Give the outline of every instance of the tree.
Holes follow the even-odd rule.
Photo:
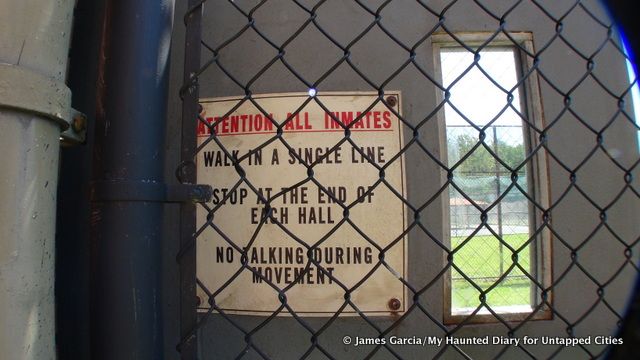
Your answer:
[[[501,173],[510,172],[500,164],[481,144],[476,150],[464,160],[456,170],[461,173],[470,174],[495,174],[496,170],[496,165]],[[498,138],[495,144],[488,141],[485,142],[500,158],[504,162],[508,165],[513,168],[521,164],[525,157],[524,147],[522,143],[512,145]],[[449,163],[452,165],[458,161],[473,149],[480,140],[467,133],[457,135],[454,141],[450,141],[449,154]],[[524,168],[519,171],[524,173]]]

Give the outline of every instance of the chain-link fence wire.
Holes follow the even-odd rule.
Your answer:
[[[263,146],[274,142],[292,150],[281,130],[310,102],[331,113],[322,100],[324,87],[334,73],[349,71],[359,82],[352,87],[376,91],[380,96],[350,125],[333,116],[345,135],[322,157],[311,163],[296,155],[296,160],[307,170],[308,178],[290,188],[313,183],[339,206],[345,215],[340,225],[356,228],[377,251],[375,267],[397,272],[385,260],[385,254],[411,231],[419,231],[422,241],[433,243],[446,259],[440,264],[431,264],[437,275],[420,279],[398,277],[411,298],[404,315],[380,320],[361,311],[350,296],[367,278],[355,286],[346,286],[311,255],[327,239],[306,239],[290,233],[267,206],[257,230],[268,221],[280,228],[308,253],[307,268],[314,267],[343,289],[344,307],[318,322],[299,315],[289,304],[287,294],[295,284],[280,286],[255,270],[247,260],[248,248],[236,245],[247,240],[228,237],[214,218],[231,192],[218,205],[200,204],[209,214],[205,223],[191,224],[196,214],[187,208],[182,214],[182,248],[178,257],[182,274],[182,339],[179,349],[185,358],[195,358],[196,336],[215,316],[245,344],[234,357],[281,358],[264,350],[268,342],[262,336],[283,312],[290,315],[307,343],[296,358],[343,358],[343,351],[326,345],[325,338],[346,308],[355,310],[368,335],[382,338],[401,330],[412,317],[433,324],[440,337],[462,335],[476,314],[491,314],[504,337],[513,338],[525,335],[537,311],[513,321],[488,300],[510,274],[524,281],[534,310],[545,310],[553,317],[555,336],[574,337],[589,331],[581,328],[594,313],[615,328],[622,321],[624,301],[618,293],[631,285],[615,283],[617,279],[637,275],[636,252],[639,239],[638,229],[628,225],[629,209],[637,209],[640,195],[635,177],[639,160],[636,141],[618,145],[608,139],[636,133],[639,129],[631,110],[633,80],[611,74],[610,63],[623,68],[627,57],[612,23],[592,2],[572,1],[554,2],[530,1],[490,2],[475,1],[423,2],[379,1],[375,3],[356,1],[348,6],[357,8],[359,17],[349,20],[362,26],[356,31],[345,33],[334,30],[323,8],[341,5],[326,1],[278,1],[282,18],[294,17],[299,20],[292,31],[271,32],[268,23],[259,22],[261,14],[272,11],[272,1],[190,1],[185,20],[187,31],[185,82],[181,92],[183,100],[183,162],[177,170],[179,181],[195,183],[195,159],[206,144],[216,144],[232,161],[239,177],[233,188],[247,187],[266,205],[283,196],[282,192],[267,197],[260,193],[244,169],[253,152],[235,158],[215,134],[215,125],[199,115],[198,101],[206,74],[217,71],[221,88],[234,88],[229,94],[242,94],[241,99],[223,118],[245,103],[252,103],[273,125],[273,135]],[[513,94],[527,82],[538,81],[544,107],[544,123],[515,108],[522,125],[537,140],[523,147],[523,157],[514,163],[504,162],[499,143],[497,116],[480,126],[458,110],[471,130],[472,146],[454,163],[426,141],[424,130],[434,125],[443,108],[460,106],[448,98],[456,84],[445,86],[437,73],[418,58],[436,34],[446,33],[456,45],[474,55],[474,60],[455,79],[461,79],[476,68],[504,94],[503,110],[514,110]],[[314,175],[314,167],[342,144],[360,149],[349,133],[356,122],[376,104],[383,104],[399,118],[405,132],[405,143],[386,165],[379,165],[362,150],[357,150],[381,175],[372,188],[389,190],[407,207],[410,216],[404,232],[383,249],[347,216],[359,204],[340,201]],[[217,296],[244,272],[251,272],[272,288],[281,305],[269,315],[248,323],[219,307]],[[195,278],[195,249],[205,229],[213,230],[244,259],[238,272],[223,281],[221,288],[211,288]],[[384,178],[384,170],[413,150],[445,175],[437,190],[424,200],[409,199]],[[317,91],[286,118],[273,118],[253,96],[262,78],[274,79],[271,69],[275,67],[297,80],[300,89]],[[384,95],[395,81],[409,71],[414,80],[441,93],[442,101],[426,111],[406,117],[397,113]],[[508,89],[493,80],[479,64],[483,54],[497,36],[505,36],[527,66],[519,73],[517,85]],[[440,311],[424,300],[431,294],[443,295],[440,285],[448,275],[470,287],[475,298],[471,311],[450,327],[445,324]],[[481,352],[490,358],[534,358],[562,356],[593,358],[605,354],[610,345],[549,346],[544,350],[524,344],[515,348],[503,344]],[[335,48],[336,60],[305,72],[291,60],[290,48],[311,29]],[[394,56],[404,59],[385,75],[368,71],[385,58],[373,56],[365,61],[353,54],[369,50],[377,55],[367,37],[374,32],[387,40],[385,49],[394,47]],[[481,236],[489,236],[496,249],[479,246],[468,257],[481,257],[481,252],[500,252],[497,273],[485,274],[464,264],[464,254]],[[465,6],[483,21],[479,29],[490,34],[478,44],[468,45],[458,34],[455,19]],[[555,268],[550,283],[542,280],[539,254],[532,258],[531,249],[541,247],[544,232],[550,233],[554,259],[565,259],[567,267]],[[520,17],[531,17],[547,34],[535,39],[535,51],[512,38],[510,24]],[[545,203],[535,192],[540,183],[522,184],[540,157],[548,164],[554,195]],[[588,285],[590,296],[571,309],[553,300],[552,295],[569,291],[576,280]],[[408,36],[392,24],[403,21],[405,12],[419,12],[431,19],[434,27],[415,26],[420,36]],[[421,214],[440,210],[441,200],[449,199],[451,228],[438,233]],[[216,38],[201,37],[201,27],[217,27],[217,22],[203,22],[203,10],[234,17],[234,26],[220,28]],[[383,358],[408,358],[403,348],[387,343],[368,347],[363,354]],[[247,35],[256,48],[247,52],[249,59],[225,58],[225,52]],[[472,358],[471,350],[454,344],[438,347],[435,357]],[[488,153],[493,168],[471,172],[463,166],[481,151]],[[583,218],[584,228],[567,230],[562,222],[572,222],[558,215],[572,212]],[[198,122],[209,128],[212,134],[197,147],[195,135]],[[589,32],[576,35],[567,30],[574,21],[588,23]],[[560,47],[569,61],[557,63],[547,55]],[[616,254],[612,263],[597,263],[604,248]],[[596,98],[613,105],[593,110],[587,105]],[[525,234],[517,246],[507,237],[513,234]],[[196,304],[196,287],[209,298]],[[552,140],[571,143],[572,154]],[[244,64],[243,74],[235,71],[234,61]],[[196,306],[209,308],[196,318]],[[313,42],[306,49],[313,53]]]

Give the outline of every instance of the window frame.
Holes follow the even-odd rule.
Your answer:
[[[490,312],[454,313],[452,305],[452,274],[450,266],[444,275],[443,288],[443,321],[445,325],[455,325],[461,323],[492,323],[508,321],[539,320],[549,320],[553,318],[553,293],[550,287],[552,283],[552,235],[549,228],[545,227],[531,244],[530,259],[532,274],[548,291],[546,300],[552,307],[543,304],[536,310],[540,303],[540,289],[531,283],[531,305],[534,311],[520,312],[499,312],[497,317]],[[491,39],[486,47],[508,47],[514,49],[516,66],[519,78],[529,69],[534,68],[534,60],[529,56],[524,52],[535,53],[532,32],[513,32],[496,34],[488,32],[461,32],[452,34],[446,33],[436,33],[431,37],[434,64],[435,78],[442,82],[441,49],[454,47],[461,48],[460,42],[470,47],[479,47]],[[546,151],[539,152],[529,162],[527,169],[528,192],[543,208],[549,209],[550,193],[548,158]],[[541,94],[537,75],[532,73],[520,88],[521,111],[526,114],[535,126],[541,129],[546,127],[544,118]],[[440,142],[439,146],[441,158],[449,167],[447,131],[444,106],[437,112],[437,123]],[[449,192],[443,191],[442,200],[443,228],[444,244],[451,250],[451,228]],[[535,131],[523,122],[523,141],[527,153],[541,143]],[[534,205],[529,204],[529,234],[543,222],[541,212],[535,209]],[[443,92],[438,90],[436,94],[437,105],[444,101]],[[441,180],[443,184],[447,182],[447,171],[441,168]],[[443,253],[443,266],[448,267],[447,253]]]

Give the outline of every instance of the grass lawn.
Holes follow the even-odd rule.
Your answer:
[[[454,263],[482,289],[489,289],[501,275],[501,270],[507,272],[513,263],[512,257],[513,253],[506,245],[502,245],[502,257],[500,253],[500,243],[497,238],[491,235],[482,235],[474,237],[462,246],[454,255]],[[514,268],[509,273],[508,277],[494,288],[487,295],[487,303],[491,306],[529,305],[531,291],[529,278],[524,278],[521,270]],[[479,303],[478,297],[481,293],[465,279],[456,270],[452,270],[452,308],[462,308],[477,307]],[[502,239],[516,251],[528,240],[528,234],[505,234]],[[530,270],[530,258],[529,245],[518,252],[518,263],[526,270]],[[452,237],[452,248],[455,248],[465,241],[466,237]]]

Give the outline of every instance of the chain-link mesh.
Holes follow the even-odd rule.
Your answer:
[[[576,337],[590,333],[587,324],[595,318],[613,332],[621,322],[630,279],[637,274],[636,254],[640,233],[632,218],[639,206],[637,130],[632,105],[633,79],[626,78],[625,60],[629,60],[611,22],[597,3],[577,1],[437,1],[378,1],[374,2],[290,1],[192,1],[185,17],[187,40],[185,84],[182,89],[184,126],[182,163],[177,172],[180,181],[196,183],[195,164],[207,147],[214,143],[231,162],[238,176],[231,189],[247,189],[264,204],[254,238],[267,223],[277,226],[305,251],[306,272],[313,268],[341,287],[343,307],[322,319],[310,319],[296,312],[287,296],[297,282],[282,286],[255,269],[249,258],[253,240],[232,238],[224,231],[229,225],[216,222],[216,215],[234,195],[229,190],[217,204],[200,204],[209,216],[193,227],[194,211],[183,210],[182,249],[178,257],[182,271],[182,358],[195,358],[195,336],[212,321],[227,331],[224,336],[239,338],[244,346],[223,353],[240,358],[345,358],[344,350],[331,346],[341,339],[328,339],[343,313],[356,312],[360,335],[384,338],[394,334],[447,337],[463,334],[480,314],[492,317],[491,334],[512,338],[523,337],[539,317],[552,322],[550,336]],[[354,285],[346,285],[312,254],[331,238],[306,238],[290,232],[271,206],[288,191],[306,184],[317,187],[340,208],[341,218],[335,227],[351,227],[361,234],[374,250],[373,270],[392,272],[408,294],[405,313],[379,318],[361,310],[351,296],[374,271]],[[339,199],[313,172],[342,145],[356,150],[380,176],[369,191],[390,191],[408,212],[405,229],[383,247],[348,216],[362,204]],[[309,104],[317,104],[337,122],[344,136],[314,161],[305,160],[287,141],[284,129]],[[377,162],[350,134],[367,111],[381,104],[400,119],[405,144],[383,164]],[[551,357],[590,358],[604,355],[611,344],[537,347],[500,345],[481,350],[445,343],[428,354],[456,358],[547,358]],[[284,190],[266,196],[246,170],[253,155],[272,144],[287,148],[308,177]],[[252,151],[239,156],[216,135],[216,127],[239,107],[250,103],[271,123],[272,135]],[[221,293],[247,271],[269,285],[280,306],[264,317],[243,318],[219,306]],[[207,230],[218,234],[241,260],[237,271],[214,288],[195,278],[195,249]],[[487,119],[479,119],[454,94],[474,72],[504,99]],[[379,95],[353,122],[344,123],[323,100],[323,90],[371,90]],[[422,186],[411,168],[408,192],[397,189],[385,177],[385,170],[403,158],[409,168],[423,161],[442,181],[424,196],[413,196],[410,189]],[[404,236],[438,254],[429,259],[443,259],[404,276],[384,259],[390,250],[403,243]],[[276,119],[254,94],[277,86],[280,77],[298,91],[310,92],[308,98],[289,110],[291,116]],[[282,347],[280,355],[264,350],[272,339],[264,337],[284,313],[291,316],[302,351],[295,355]],[[481,59],[498,45],[515,53],[516,81],[506,86]],[[239,95],[234,107],[213,122],[203,114],[198,97]],[[386,342],[345,357],[415,358],[406,348]],[[415,108],[397,110],[386,95],[391,91],[404,86],[403,97],[421,99],[421,89],[441,100],[425,107],[414,101]],[[442,55],[432,61],[429,57],[447,47],[472,56],[454,73],[444,74]],[[535,24],[532,47],[524,45],[513,33],[527,29],[523,17]],[[430,22],[402,27],[409,13],[419,14]],[[526,304],[531,310],[510,318],[508,307]],[[459,32],[471,27],[485,35],[470,40]],[[411,324],[428,323],[436,333],[422,334]],[[207,128],[208,137],[196,146],[196,127]],[[448,43],[435,49],[436,36],[446,36]],[[445,209],[442,221],[431,221],[427,217],[441,212]],[[333,77],[350,73],[347,85]],[[314,50],[322,42],[322,50],[332,48],[331,56]],[[576,282],[583,284],[578,293],[570,295]],[[340,7],[357,18],[343,18]],[[611,254],[609,263],[598,259],[606,253]],[[195,318],[195,307],[208,310]],[[502,121],[508,111],[516,121]],[[589,33],[571,31],[576,24]],[[444,136],[429,137],[438,128]],[[203,295],[195,304],[196,290]],[[417,257],[409,256],[409,268]],[[346,32],[341,21],[349,21]],[[375,70],[383,62],[385,71]]]

